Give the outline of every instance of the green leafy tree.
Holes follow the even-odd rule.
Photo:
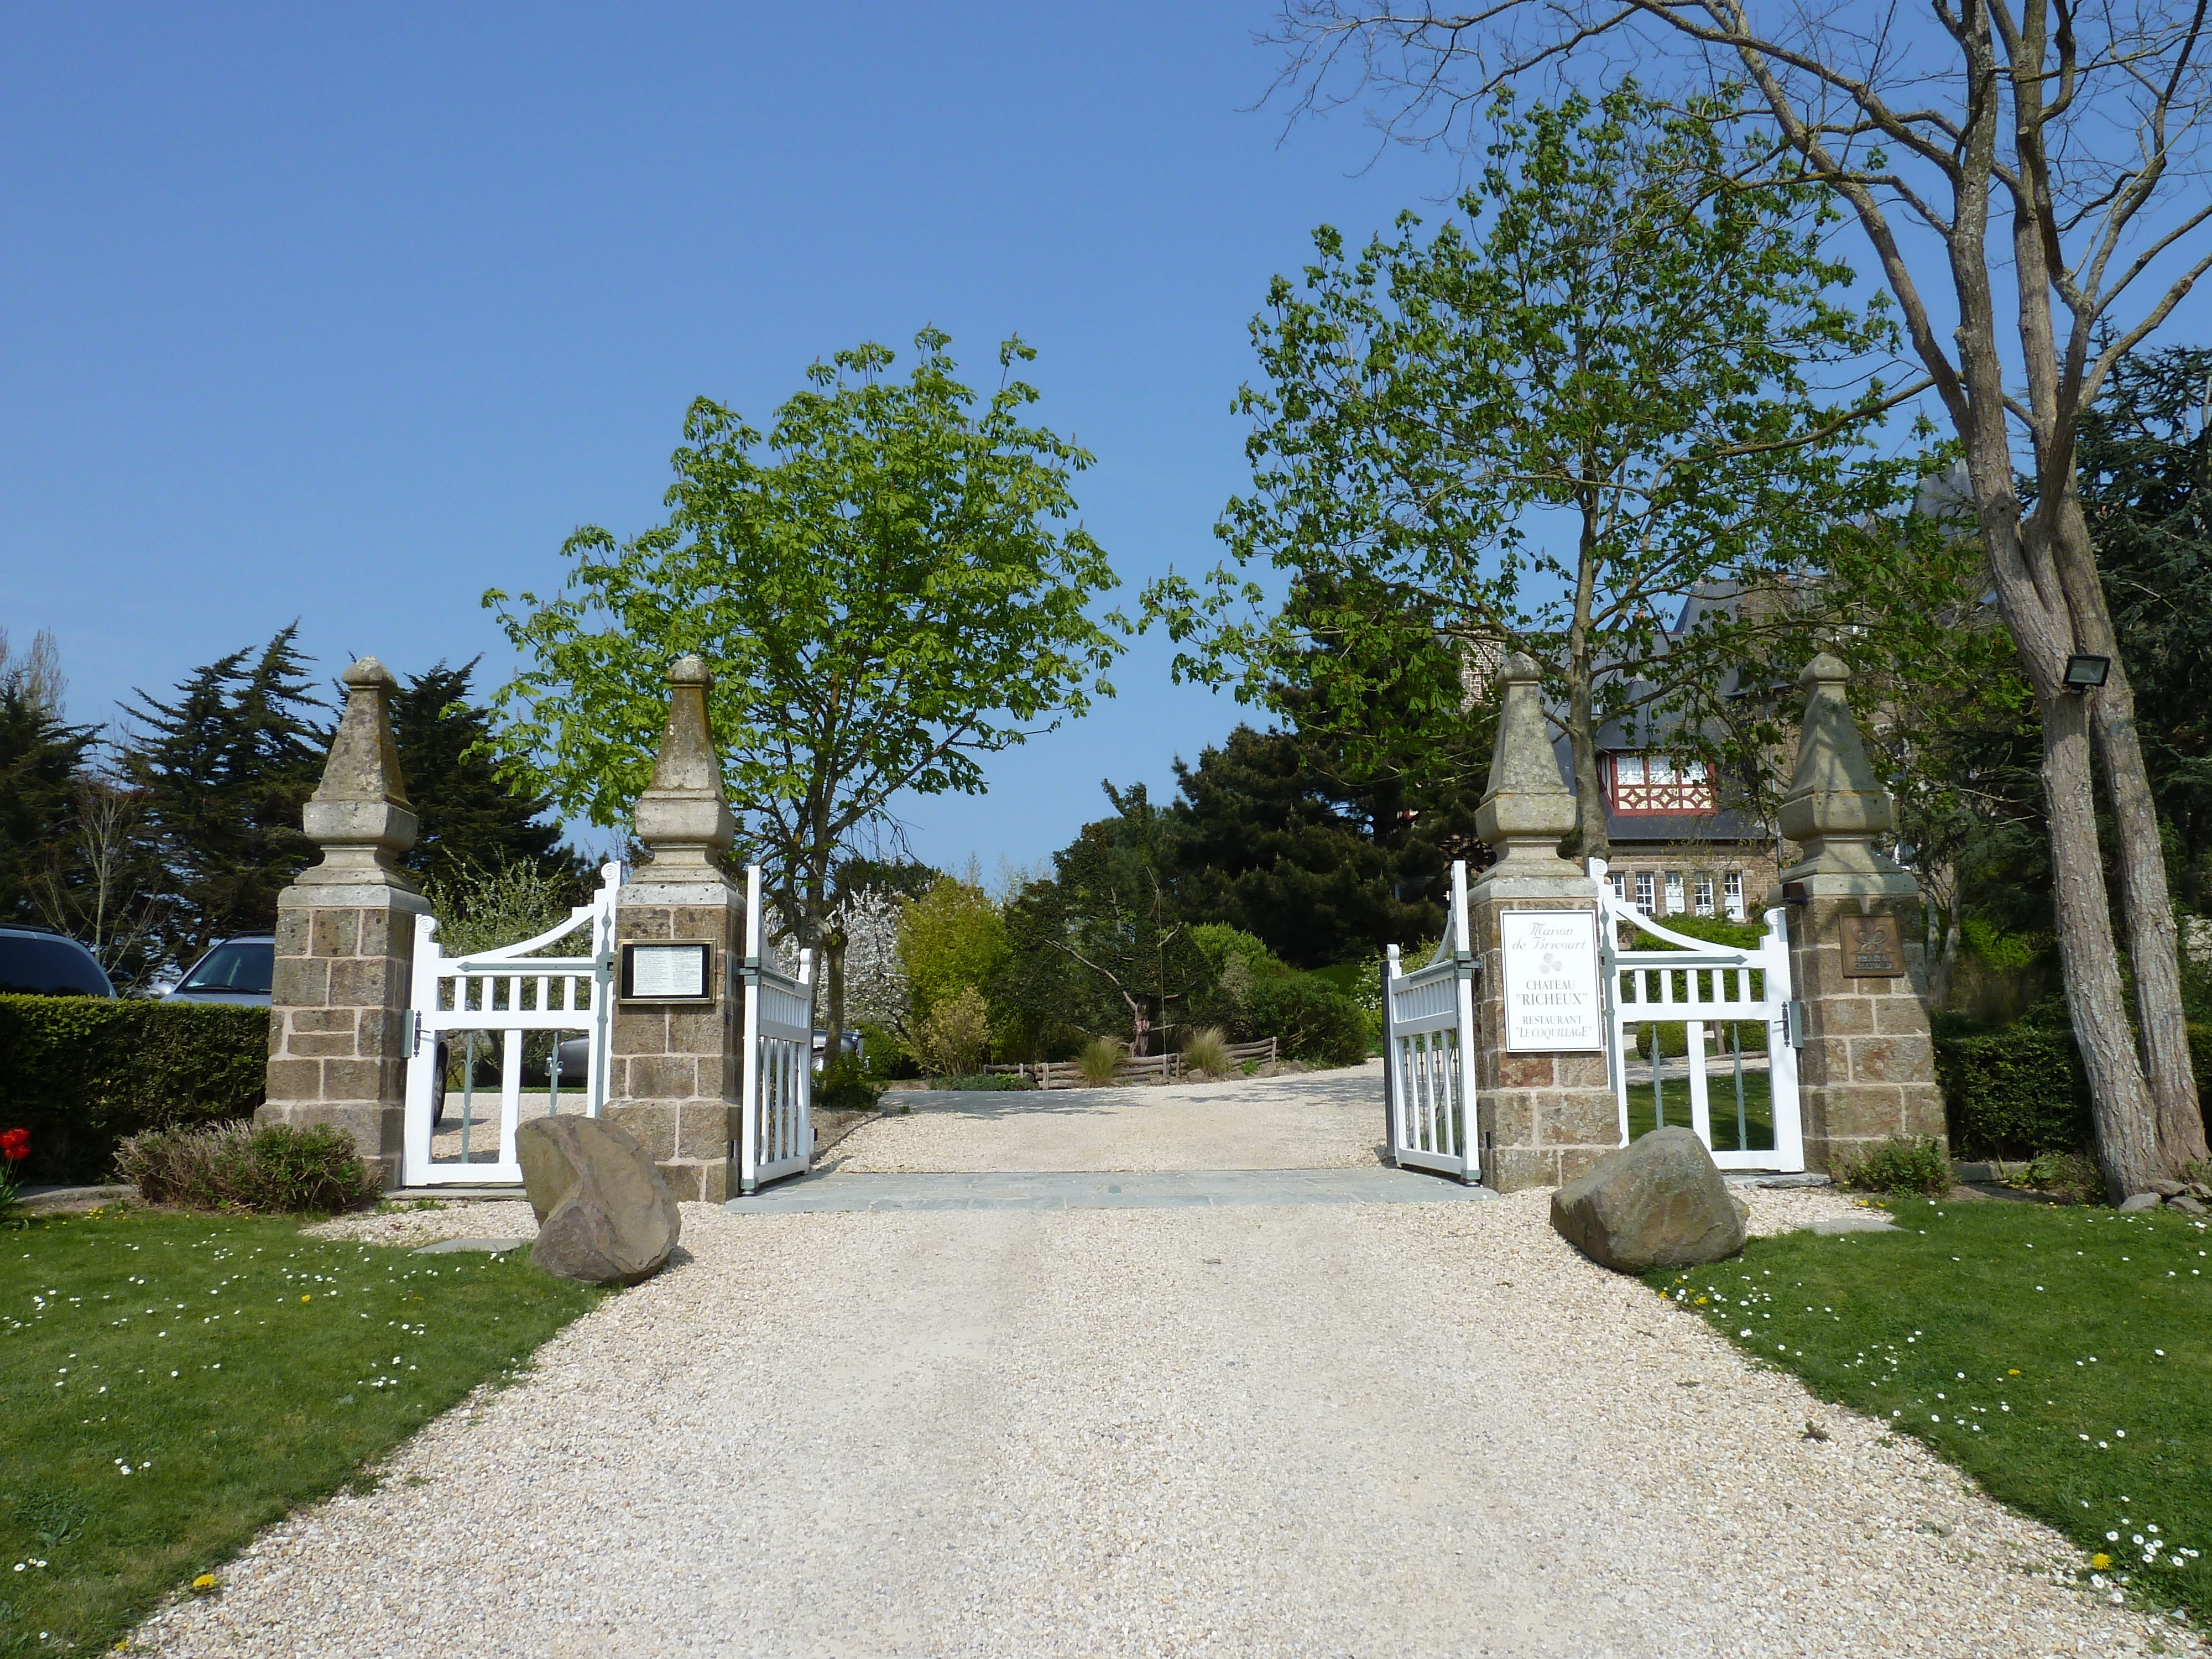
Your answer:
[[[969,990],[984,996],[1005,963],[1008,950],[1006,932],[998,907],[977,881],[940,876],[923,896],[905,904],[896,921],[896,955],[908,987],[908,1007],[894,1032],[925,1065],[932,1065],[927,1034],[937,1012]]]
[[[181,965],[220,938],[239,932],[274,927],[277,895],[317,854],[301,827],[303,805],[319,781],[329,734],[313,723],[311,712],[326,707],[311,690],[295,641],[297,623],[281,629],[258,653],[241,648],[191,673],[167,702],[139,690],[137,708],[127,711],[140,728],[118,758],[123,775],[140,795],[145,823],[156,838],[165,872],[164,956]]]
[[[1715,608],[1693,641],[1666,633],[1685,601],[1728,584],[1784,583],[1816,563],[1842,526],[1890,511],[1909,496],[1917,464],[1876,454],[1870,431],[1892,398],[1856,367],[1894,339],[1880,307],[1856,312],[1838,296],[1851,273],[1823,252],[1822,197],[1791,182],[1741,183],[1762,153],[1723,98],[1673,112],[1631,87],[1516,115],[1501,103],[1481,179],[1432,236],[1411,213],[1355,255],[1326,227],[1302,287],[1279,276],[1253,333],[1267,383],[1243,391],[1255,485],[1217,526],[1233,558],[1200,584],[1173,574],[1147,590],[1146,608],[1181,645],[1176,672],[1276,705],[1305,693],[1356,728],[1358,709],[1448,641],[1458,669],[1491,660],[1507,644],[1533,652],[1551,670],[1572,741],[1583,853],[1607,854],[1595,733],[1640,703],[1674,703],[1695,722],[1708,690],[1759,629],[1803,633],[1806,609]],[[1461,678],[1429,674],[1428,695],[1399,701],[1419,734],[1439,739],[1462,714]],[[1254,565],[1292,575],[1300,602],[1269,615]]]
[[[997,983],[1001,1001],[1027,1015],[1034,1028],[1060,1024],[1097,1036],[1128,1030],[1132,1054],[1145,1054],[1153,1030],[1183,1024],[1212,982],[1212,974],[1176,899],[1168,827],[1140,784],[1124,791],[1103,785],[1116,814],[1085,826],[1071,847],[1054,854],[1054,876],[1024,884],[1006,907],[1008,962]]]
[[[906,381],[891,380],[892,352],[868,343],[809,369],[810,386],[779,408],[765,439],[732,410],[702,398],[689,411],[665,523],[623,541],[593,526],[569,538],[568,589],[556,596],[486,594],[526,666],[496,697],[509,779],[603,826],[622,823],[647,781],[665,712],[667,663],[696,651],[715,674],[710,714],[744,847],[763,861],[784,923],[803,943],[823,942],[839,856],[900,791],[981,793],[984,757],[1021,743],[1112,691],[1103,675],[1121,645],[1086,609],[1115,580],[1103,550],[1077,523],[1071,481],[1093,458],[1071,441],[1021,417],[1039,394],[1012,372],[1035,353],[1015,340],[1000,348],[1001,385],[983,404],[956,377],[947,336],[931,328],[916,336],[918,362]]]
[[[1338,70],[1353,75],[1386,132],[1425,146],[1460,138],[1496,88],[1632,53],[1647,65],[1675,58],[1692,87],[1740,74],[1778,139],[1765,176],[1817,183],[1857,222],[1963,460],[1995,597],[2037,702],[2054,905],[2069,1011],[2094,1100],[2099,1167],[2115,1199],[2207,1158],[2205,1126],[2190,1050],[2163,822],[2140,734],[2140,705],[2102,573],[2078,448],[2093,406],[2124,359],[2170,321],[2212,264],[2202,167],[2212,93],[2212,7],[2069,5],[2052,0],[1893,7],[1871,33],[1855,9],[1584,0],[1500,0],[1476,13],[1351,0],[1283,0],[1289,81],[1304,107],[1333,103]],[[2067,683],[2076,654],[2107,657],[2114,672],[2092,696]],[[2107,848],[2124,926],[2115,929]]]
[[[484,874],[525,864],[555,884],[580,887],[590,879],[584,860],[562,843],[560,824],[544,821],[553,804],[550,796],[520,792],[500,773],[493,750],[493,725],[489,711],[471,702],[471,681],[478,659],[454,668],[441,663],[410,678],[392,697],[394,735],[407,792],[418,819],[417,840],[403,861],[420,876],[452,884],[466,871]]]

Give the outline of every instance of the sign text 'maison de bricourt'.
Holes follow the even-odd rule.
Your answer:
[[[1512,1052],[1562,1052],[1601,1050],[1604,1046],[1595,915],[1590,911],[1530,910],[1500,913],[1506,1048]]]

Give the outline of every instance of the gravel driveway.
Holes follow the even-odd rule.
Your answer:
[[[859,1172],[1098,1170],[1155,1171],[1372,1166],[1378,1162],[1383,1135],[1381,1061],[1362,1066],[1216,1083],[1005,1092],[909,1091],[885,1096],[886,1102],[914,1104],[913,1112],[865,1123],[831,1151],[822,1167]]]
[[[280,1523],[224,1574],[222,1595],[175,1607],[140,1636],[175,1656],[1114,1655],[2023,1655],[2196,1650],[2185,1635],[2058,1588],[2047,1575],[2076,1559],[2063,1540],[1972,1493],[1944,1464],[1747,1364],[1698,1321],[1573,1254],[1546,1226],[1543,1194],[1482,1203],[760,1215],[684,1206],[685,1261],[608,1304],[544,1349],[533,1375],[435,1423],[398,1454],[381,1489]],[[1827,1194],[1753,1192],[1761,1231],[1841,1206]],[[421,1216],[439,1231],[478,1231],[459,1209]]]

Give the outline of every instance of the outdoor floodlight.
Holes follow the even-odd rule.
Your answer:
[[[2063,679],[2066,689],[2078,695],[2106,684],[2112,659],[2104,656],[2076,653],[2069,657]]]

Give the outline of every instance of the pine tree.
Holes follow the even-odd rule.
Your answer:
[[[519,863],[550,878],[573,882],[580,890],[589,879],[584,860],[562,843],[561,825],[541,821],[552,805],[550,797],[519,793],[499,776],[490,746],[490,716],[469,699],[477,658],[454,669],[441,662],[410,679],[392,697],[395,738],[407,794],[418,818],[418,839],[404,860],[408,867],[429,880],[449,884],[470,872],[486,872]]]
[[[125,775],[141,791],[146,823],[158,838],[168,893],[162,941],[169,962],[181,966],[222,936],[274,926],[277,895],[317,854],[301,827],[303,805],[318,782],[330,734],[313,722],[309,711],[329,707],[311,692],[295,641],[297,622],[280,630],[258,654],[245,647],[197,671],[179,684],[173,701],[163,702],[139,690],[139,707],[127,711],[142,729],[121,758]]]

